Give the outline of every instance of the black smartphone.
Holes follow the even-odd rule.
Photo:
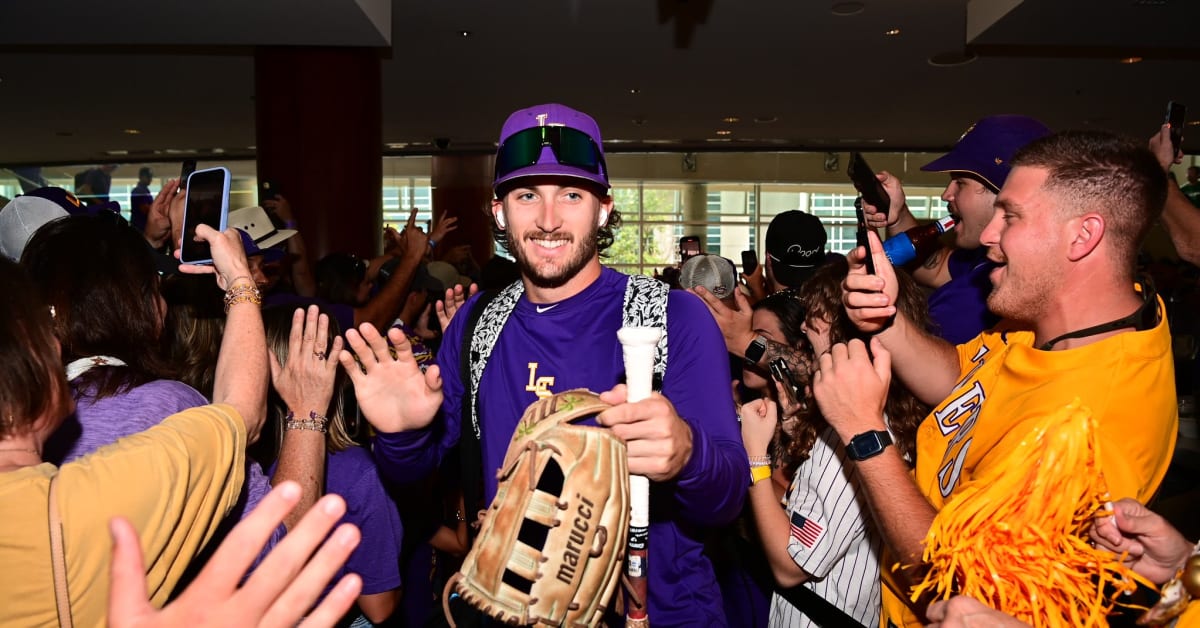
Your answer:
[[[192,172],[187,182],[180,259],[181,263],[200,264],[212,263],[211,249],[208,243],[194,240],[198,224],[205,224],[217,231],[226,230],[228,215],[228,202],[230,187],[230,173],[226,168],[219,167]]]
[[[691,258],[701,254],[699,236],[685,236],[680,239],[679,244],[681,263],[686,261]]]
[[[790,406],[794,406],[798,404],[799,398],[794,376],[786,361],[782,358],[777,358],[768,364],[773,379],[781,383],[784,391],[788,398],[787,402]]]
[[[866,202],[875,207],[878,212],[884,215],[888,214],[890,203],[890,198],[883,186],[859,152],[851,152],[850,159],[847,169],[847,173],[856,189]]]
[[[182,162],[180,178],[179,181],[180,189],[186,189],[189,177],[197,169],[197,162],[193,159],[189,159]]]
[[[862,207],[862,197],[855,199],[855,205],[857,220],[856,242],[858,246],[864,247],[866,252],[865,261],[866,267],[869,274],[873,275],[877,274],[870,248],[870,242],[868,236],[868,229],[865,218],[865,213]]]
[[[758,266],[758,258],[755,250],[747,250],[741,252],[742,264],[742,272],[746,275],[750,275],[756,271]]]
[[[1183,138],[1183,130],[1186,123],[1186,105],[1172,101],[1168,103],[1166,118],[1165,120],[1169,127],[1170,138],[1172,143],[1174,154],[1178,154]]]

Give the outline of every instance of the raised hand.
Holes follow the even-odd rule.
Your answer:
[[[342,337],[335,337],[331,346],[328,341],[329,319],[326,314],[321,314],[317,305],[310,305],[306,310],[297,308],[293,315],[287,354],[283,362],[271,351],[271,378],[274,387],[289,409],[298,414],[313,411],[324,416],[332,398],[337,366],[336,359],[342,348]]]
[[[422,428],[429,425],[440,407],[443,398],[440,371],[436,365],[430,365],[423,374],[414,358],[410,344],[402,331],[397,328],[389,329],[387,339],[380,335],[373,325],[364,322],[357,330],[348,330],[345,335],[350,348],[339,353],[339,361],[348,373],[354,386],[360,410],[370,423],[380,432],[390,433]]]
[[[229,534],[198,576],[179,597],[160,610],[152,607],[148,600],[143,558],[136,531],[128,520],[118,517],[109,524],[113,540],[108,616],[108,624],[116,628],[144,628],[178,626],[214,626],[242,625],[272,627],[334,625],[354,603],[362,588],[361,578],[354,574],[346,574],[314,610],[313,604],[359,542],[360,532],[351,524],[344,524],[329,533],[345,512],[345,502],[337,495],[324,496],[270,553],[241,587],[241,580],[279,524],[300,500],[301,489],[293,482],[284,482],[272,490]]]
[[[213,261],[211,265],[180,264],[179,268],[181,272],[193,274],[216,274],[217,285],[225,291],[238,280],[243,279],[253,285],[254,281],[251,275],[240,235],[236,228],[229,228],[221,233],[204,224],[198,224],[196,231],[196,239],[208,243],[210,247]],[[180,253],[177,249],[175,254],[177,258]]]
[[[472,282],[465,294],[461,284],[447,289],[444,300],[437,301],[436,306],[436,313],[443,332],[447,329],[454,316],[465,301],[478,292],[478,286]]]
[[[778,407],[776,403],[768,399],[758,399],[742,405],[740,414],[741,418],[741,431],[743,442],[748,456],[758,457],[767,455],[769,445],[775,433],[778,422]]]
[[[862,247],[857,247],[846,256],[849,266],[848,273],[842,284],[843,291],[842,300],[848,316],[858,329],[867,333],[875,333],[887,327],[897,312],[896,304],[898,291],[898,285],[894,268],[887,258],[877,234],[870,230],[867,235],[871,251],[864,251]],[[873,258],[876,274],[868,274],[865,261],[868,254]]]
[[[748,300],[740,289],[734,289],[735,308],[731,307],[701,286],[696,286],[689,291],[702,299],[717,323],[726,342],[727,350],[735,355],[744,357],[745,350],[755,336],[752,327],[753,310]]]

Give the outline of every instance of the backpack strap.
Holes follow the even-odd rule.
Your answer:
[[[662,335],[656,348],[654,367],[654,390],[661,390],[668,357],[667,308],[670,288],[668,284],[644,275],[629,275],[623,305],[623,326],[644,327],[654,327],[662,330]]]

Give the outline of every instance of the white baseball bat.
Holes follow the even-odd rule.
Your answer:
[[[645,476],[630,474],[631,515],[630,519],[628,560],[626,571],[631,586],[634,600],[626,604],[627,628],[645,628],[649,626],[647,608],[647,581],[649,506],[649,480]],[[622,346],[627,388],[627,402],[637,402],[650,397],[653,390],[653,371],[655,350],[662,335],[662,329],[653,327],[624,327],[619,330],[617,335]]]

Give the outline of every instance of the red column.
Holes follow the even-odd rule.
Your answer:
[[[381,245],[382,173],[382,131],[381,68],[378,50],[366,48],[259,47],[255,52],[257,178],[274,181],[292,205],[313,261],[334,250],[364,255],[376,253]]]
[[[439,242],[436,257],[441,258],[451,247],[469,243],[474,260],[481,266],[492,256],[493,248],[491,225],[490,201],[493,197],[491,184],[493,176],[492,156],[488,155],[446,155],[433,157],[431,177],[433,210],[436,220],[449,215],[458,217],[457,230],[447,236],[445,246]]]

